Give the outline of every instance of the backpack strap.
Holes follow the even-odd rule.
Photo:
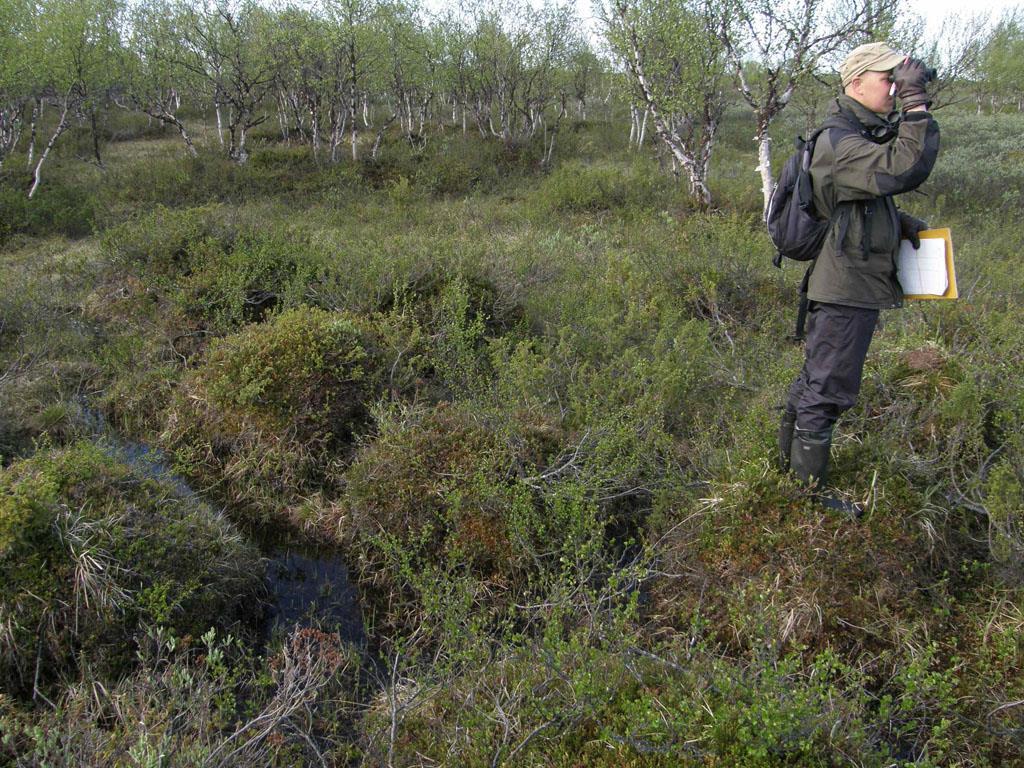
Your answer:
[[[813,268],[814,261],[805,271],[799,290],[799,299],[798,310],[794,334],[792,338],[794,342],[799,343],[805,340],[806,319],[809,307],[808,290],[810,276]]]

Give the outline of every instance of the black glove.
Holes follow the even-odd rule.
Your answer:
[[[900,99],[904,110],[923,105],[926,109],[931,106],[931,102],[926,91],[927,84],[935,78],[937,74],[935,69],[929,67],[919,59],[908,57],[893,69],[893,79],[897,95]]]
[[[901,239],[907,240],[911,243],[915,250],[920,247],[920,241],[919,232],[930,228],[927,223],[901,211],[899,212],[900,226],[900,233]]]

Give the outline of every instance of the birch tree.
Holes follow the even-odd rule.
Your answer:
[[[938,75],[936,82],[929,87],[933,102],[933,110],[961,101],[965,98],[965,89],[977,76],[989,31],[990,19],[986,12],[976,13],[950,14],[944,17],[936,34],[918,40],[914,46],[908,48],[908,52],[928,62],[937,69]]]
[[[332,119],[332,160],[336,159],[336,152],[347,124],[349,128],[350,151],[353,162],[359,160],[359,115],[364,102],[368,97],[371,76],[375,71],[383,54],[381,42],[376,26],[378,6],[377,0],[324,0],[323,10],[330,24],[335,59],[333,63],[338,90],[334,93],[335,115]]]
[[[119,47],[120,7],[112,0],[44,0],[39,4],[26,40],[31,76],[37,79],[47,100],[54,104],[59,113],[56,125],[34,168],[33,181],[28,196],[32,198],[40,185],[42,168],[54,148],[84,104],[99,91],[111,72],[114,52]]]
[[[27,108],[32,98],[27,69],[25,39],[31,16],[27,3],[10,1],[0,4],[0,167],[18,143],[23,130]]]
[[[184,96],[195,92],[193,75],[178,63],[184,56],[168,4],[162,0],[150,0],[132,8],[124,49],[120,51],[120,86],[114,91],[113,100],[121,108],[135,110],[176,129],[181,137],[189,154],[194,157],[198,154],[191,137],[179,115]]]
[[[468,32],[464,35],[465,55],[460,62],[460,85],[464,90],[464,102],[482,135],[498,138],[507,146],[514,146],[546,130],[550,137],[564,113],[562,93],[571,94],[571,83],[563,77],[582,42],[578,32],[579,24],[571,6],[551,3],[537,10],[518,0],[513,0],[496,5],[479,3],[468,8]]]
[[[1019,111],[1024,110],[1024,11],[1018,8],[1007,12],[997,23],[985,44],[979,60],[977,83],[979,96],[978,111],[981,112],[981,100],[984,94],[988,96],[990,108],[995,112],[1009,104]]]
[[[324,131],[330,121],[332,97],[338,90],[333,63],[334,58],[328,22],[321,16],[305,8],[289,7],[277,16],[270,54],[278,61],[277,112],[283,139],[290,142],[293,134],[299,142],[309,142],[314,159],[319,162],[321,158],[321,142]]]
[[[435,99],[438,83],[437,77],[443,54],[443,40],[436,29],[428,29],[421,22],[415,6],[399,2],[383,7],[381,15],[381,33],[386,45],[386,80],[380,83],[382,99],[391,105],[390,116],[379,126],[372,155],[377,156],[384,131],[397,120],[406,140],[416,148],[422,148],[426,141],[425,131],[430,108]]]
[[[866,29],[881,28],[892,14],[895,0],[867,0],[861,5],[837,0],[725,0],[717,34],[724,47],[738,91],[753,113],[756,125],[754,139],[758,148],[758,163],[755,169],[761,177],[765,211],[774,188],[769,130],[772,123],[791,101],[795,91],[809,80],[822,60],[848,46],[855,37]]]
[[[276,84],[277,62],[269,54],[266,44],[270,38],[273,18],[253,0],[217,0],[197,5],[181,2],[176,6],[175,23],[181,45],[178,56],[174,62],[205,83],[212,97],[218,120],[218,134],[222,136],[222,108],[227,108],[228,156],[240,165],[248,159],[247,139],[248,131],[268,119],[263,103]]]
[[[623,61],[639,100],[649,113],[658,138],[669,151],[676,169],[682,168],[688,178],[691,195],[707,207],[713,202],[707,182],[711,155],[724,107],[725,50],[717,33],[721,23],[713,0],[604,0],[596,7],[610,48]]]

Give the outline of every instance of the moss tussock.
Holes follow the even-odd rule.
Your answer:
[[[5,690],[31,694],[33,687],[73,673],[80,659],[102,676],[117,675],[133,664],[133,642],[142,625],[162,625],[182,635],[202,633],[212,626],[226,627],[248,618],[245,606],[262,586],[258,556],[227,520],[193,498],[182,497],[163,482],[142,477],[94,444],[82,442],[61,450],[44,451],[5,470],[0,478],[0,669]]]

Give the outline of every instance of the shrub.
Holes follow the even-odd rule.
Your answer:
[[[604,164],[587,165],[573,160],[558,166],[541,184],[537,192],[537,204],[541,210],[568,212],[597,211],[630,207],[650,207],[659,200],[671,183],[669,179],[655,175],[634,165],[627,166]]]
[[[210,626],[227,627],[251,614],[244,598],[254,596],[261,582],[257,554],[227,521],[194,498],[181,497],[168,482],[142,476],[92,443],[80,442],[62,450],[41,453],[11,466],[0,477],[0,680],[4,691],[21,694],[70,671],[79,656],[101,676],[121,673],[132,661],[132,640],[141,624],[165,625],[180,634],[200,634]]]
[[[172,208],[158,205],[144,213],[119,225],[110,228],[103,233],[101,241],[103,251],[116,269],[129,271],[141,276],[172,280],[190,271],[194,265],[190,262],[188,250],[192,244],[207,239],[215,239],[229,247],[234,240],[236,233],[224,208],[218,205],[186,208]]]
[[[86,681],[69,685],[51,710],[28,712],[9,707],[0,695],[0,761],[11,759],[22,765],[79,768],[83,766],[165,765],[169,766],[228,765],[249,768],[319,763],[346,764],[354,751],[350,746],[354,704],[357,694],[354,675],[359,665],[355,650],[342,646],[337,636],[309,628],[294,629],[280,649],[262,660],[250,657],[237,638],[209,631],[198,638],[180,638],[162,629],[150,632],[141,643],[139,670],[105,686]]]
[[[122,270],[128,270],[146,293],[151,304],[154,299],[167,305],[159,309],[172,320],[185,326],[178,333],[224,334],[238,329],[243,323],[261,320],[269,311],[300,305],[319,271],[319,264],[306,235],[299,230],[240,222],[220,206],[176,210],[161,208],[106,232],[102,243],[116,270],[110,279],[125,282]]]
[[[942,148],[933,171],[922,189],[933,198],[937,214],[990,214],[997,209],[1008,212],[1018,210],[1024,200],[1024,120],[1021,115],[993,115],[981,120],[973,115],[942,114],[939,119],[943,133]]]
[[[27,197],[27,187],[13,182],[17,180],[0,177],[0,246],[16,235],[44,236],[58,234],[73,238],[80,238],[92,233],[97,213],[97,201],[91,190],[84,187],[65,184],[57,180],[41,185],[33,200]]]
[[[188,271],[180,279],[174,298],[184,315],[208,330],[218,334],[233,331],[246,322],[260,321],[271,309],[297,307],[302,301],[316,271],[315,263],[308,257],[309,244],[299,232],[285,230],[281,232],[242,234],[230,245],[215,239],[194,240],[187,250]]]
[[[414,622],[422,608],[408,592],[401,596],[402,588],[414,574],[458,562],[480,580],[508,585],[526,553],[510,531],[510,517],[515,506],[531,501],[508,475],[511,459],[496,438],[462,409],[442,403],[432,408],[395,408],[379,413],[376,436],[362,447],[344,476],[345,495],[333,507],[323,511],[320,526],[331,536],[345,543],[364,584],[384,596],[379,603],[391,604],[391,622]],[[410,602],[399,608],[400,599]]]
[[[677,575],[657,579],[652,587],[657,614],[684,624],[699,609],[720,642],[754,648],[832,645],[846,654],[889,647],[883,628],[888,621],[928,620],[930,610],[919,589],[927,580],[930,551],[926,537],[913,520],[902,520],[903,499],[888,488],[877,489],[876,505],[865,522],[855,528],[840,516],[824,510],[811,495],[775,473],[764,461],[748,463],[727,482],[714,484],[668,520],[654,520],[655,528],[648,536],[661,539],[665,573]],[[895,479],[890,485],[906,494],[904,484]]]
[[[184,381],[172,404],[161,440],[176,453],[182,469],[221,489],[232,501],[250,505],[258,515],[266,516],[328,482],[331,466],[344,460],[367,415],[367,404],[375,399],[383,378],[372,324],[352,315],[309,308],[299,308],[280,313],[264,324],[247,326],[237,333],[212,342],[202,364]]]

